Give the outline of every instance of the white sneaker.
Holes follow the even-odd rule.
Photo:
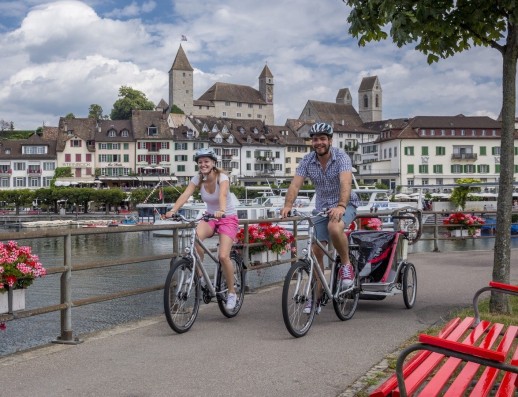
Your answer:
[[[312,305],[312,301],[313,300],[309,299],[306,304],[303,310],[303,313],[306,314],[310,314]],[[319,314],[321,311],[321,305],[319,304],[317,304],[316,310],[316,314]]]
[[[229,293],[227,297],[226,307],[225,305],[226,310],[234,310],[236,306],[237,300],[237,295],[234,293]]]
[[[354,269],[352,265],[350,264],[345,264],[347,265],[342,265],[339,270],[340,286],[341,290],[344,290],[349,288],[353,285],[354,281]]]

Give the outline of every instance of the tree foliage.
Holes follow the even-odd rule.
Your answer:
[[[359,45],[364,46],[367,42],[384,40],[389,36],[398,47],[415,43],[415,49],[426,55],[429,63],[435,62],[442,58],[447,58],[475,46],[490,47],[499,51],[502,56],[502,130],[500,160],[499,193],[497,205],[497,223],[493,272],[493,281],[510,283],[511,241],[510,234],[514,169],[514,145],[516,102],[516,69],[518,53],[518,8],[515,0],[500,0],[496,1],[478,0],[356,0],[342,0],[352,8],[347,20],[350,24],[349,32],[359,40]],[[490,306],[492,312],[500,312],[509,313],[510,308],[507,297],[502,294],[492,294]]]
[[[171,108],[171,111],[170,112],[174,114],[184,114],[184,111],[176,105],[174,103]]]
[[[474,191],[471,184],[482,182],[477,179],[467,178],[463,178],[456,181],[459,186],[454,187],[450,197],[450,201],[463,210],[465,210],[465,206],[468,199],[469,193],[481,189],[476,187]]]
[[[99,120],[108,119],[108,115],[103,115],[103,109],[100,105],[96,104],[91,104],[89,108],[89,111],[88,118],[92,118],[96,120]]]
[[[156,107],[153,102],[147,99],[146,95],[142,92],[126,86],[122,86],[119,90],[119,98],[115,102],[110,116],[112,120],[129,120],[132,114],[132,110],[152,110]]]

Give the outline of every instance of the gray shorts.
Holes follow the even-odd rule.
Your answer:
[[[329,238],[328,226],[329,218],[322,216],[316,216],[312,219],[315,225],[315,233],[316,237],[319,241],[323,241],[328,242]],[[353,220],[356,215],[356,207],[350,204],[348,204],[345,212],[342,218],[345,226],[346,229]],[[318,212],[315,209],[314,212]]]

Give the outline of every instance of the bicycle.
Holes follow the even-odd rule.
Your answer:
[[[303,217],[302,221],[308,221],[308,241],[307,246],[303,251],[304,256],[292,265],[285,278],[282,294],[282,310],[284,322],[290,334],[296,337],[302,337],[309,331],[315,316],[317,308],[316,284],[318,279],[322,286],[322,294],[319,305],[324,306],[332,299],[334,310],[339,319],[343,321],[351,319],[355,312],[358,304],[360,288],[357,265],[354,258],[351,258],[355,276],[352,286],[344,290],[340,290],[340,279],[338,273],[341,262],[339,255],[334,256],[328,252],[323,244],[316,239],[315,232],[314,215],[306,215],[294,210],[293,215]],[[312,243],[317,245],[331,261],[332,265],[328,282],[312,251]],[[311,307],[309,313],[304,313],[305,306],[311,301]],[[318,216],[326,216],[326,210],[314,214]]]
[[[216,298],[219,308],[223,315],[229,318],[235,317],[242,306],[244,295],[244,264],[237,245],[232,246],[230,257],[234,270],[234,286],[237,297],[236,307],[230,311],[226,309],[228,290],[220,262],[198,238],[196,234],[196,227],[201,220],[207,221],[214,218],[213,215],[207,214],[198,219],[187,219],[182,214],[177,214],[171,219],[189,224],[192,228],[190,235],[190,240],[183,256],[171,259],[171,267],[166,279],[164,290],[164,308],[167,321],[171,328],[178,333],[183,333],[189,330],[196,319],[199,310],[200,300],[207,304]],[[197,243],[203,250],[216,264],[213,279],[211,279],[195,247]],[[201,279],[198,272],[202,273]],[[200,282],[205,281],[204,285]]]

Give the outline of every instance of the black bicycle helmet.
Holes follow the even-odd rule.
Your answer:
[[[330,136],[328,137],[332,137],[333,133],[333,129],[332,126],[326,123],[315,123],[311,128],[309,132],[310,137],[312,137],[315,135],[319,135],[324,134]]]
[[[204,148],[197,150],[194,157],[194,161],[197,162],[199,158],[203,157],[207,157],[215,161],[218,161],[217,157],[213,149],[211,148]]]

